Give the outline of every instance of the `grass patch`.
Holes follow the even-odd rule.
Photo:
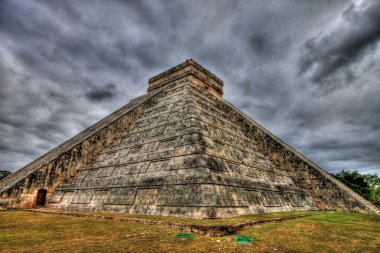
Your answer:
[[[3,209],[5,210],[0,210],[0,212],[15,212],[20,210],[18,209]]]
[[[343,213],[328,213],[323,215],[303,218],[279,223],[269,224],[243,231],[240,235],[255,239],[250,245],[239,245],[233,240],[236,235],[221,237],[209,237],[197,235],[190,239],[177,238],[177,234],[182,232],[174,229],[135,223],[101,219],[92,219],[59,215],[18,211],[16,212],[0,212],[0,252],[137,252],[254,252],[380,252],[380,216]]]
[[[252,236],[256,238],[258,242],[255,248],[259,252],[275,251],[280,252],[380,252],[380,216],[374,215],[369,215],[331,212],[323,215],[310,217],[274,224],[268,224],[242,232],[243,235]]]

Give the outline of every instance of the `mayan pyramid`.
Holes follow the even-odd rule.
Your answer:
[[[169,215],[199,218],[225,217],[246,214],[285,211],[316,210],[339,210],[369,213],[380,213],[376,207],[348,188],[223,99],[223,81],[194,61],[187,61],[150,79],[147,94],[137,98],[107,117],[67,141],[0,182],[0,204],[10,207],[23,207],[46,206],[54,208],[79,210],[106,211],[159,215]]]

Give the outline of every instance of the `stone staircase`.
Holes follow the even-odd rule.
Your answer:
[[[366,204],[369,209],[370,209],[376,214],[380,215],[380,209],[375,206],[375,205],[368,201],[364,199],[363,200],[362,202]]]
[[[23,167],[14,173],[0,180],[0,194],[10,188],[42,166],[47,164],[58,157],[61,154],[69,150],[89,137],[93,135],[93,134],[107,126],[137,106],[144,101],[150,98],[166,87],[161,88],[143,95],[131,100],[130,102],[113,113],[106,117],[96,123],[73,137],[32,162]],[[5,201],[4,199],[0,199],[0,200]]]
[[[237,108],[226,100],[222,99],[221,102],[234,109],[238,114],[242,115],[245,119],[268,135],[279,143],[281,143],[284,147],[288,149],[292,152],[302,160],[317,170],[336,185],[341,189],[345,191],[349,194],[355,199],[363,204],[374,214],[380,215],[380,209],[360,195],[348,187],[328,173],[316,164],[304,156],[296,150],[286,143],[270,132],[262,126],[242,112]]]

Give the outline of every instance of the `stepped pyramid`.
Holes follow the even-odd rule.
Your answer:
[[[30,207],[41,205],[63,209],[109,211],[158,215],[169,215],[198,218],[214,218],[256,213],[310,210],[339,210],[369,213],[380,213],[377,208],[341,183],[223,99],[223,81],[194,61],[188,60],[181,64],[149,79],[148,93],[133,100],[125,106],[13,174],[0,181],[0,203],[10,207]]]

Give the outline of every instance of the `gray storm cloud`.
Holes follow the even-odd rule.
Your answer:
[[[97,88],[93,87],[91,90],[85,93],[86,98],[92,101],[102,101],[111,99],[115,98],[117,90],[115,84],[108,84],[104,86],[99,88]]]
[[[341,14],[343,20],[342,24],[340,24],[327,34],[321,34],[306,41],[304,45],[304,54],[300,60],[300,72],[310,74],[312,81],[316,82],[320,82],[342,69],[346,66],[357,61],[376,50],[376,47],[380,39],[380,1],[364,1],[363,5],[357,6],[351,4],[348,9]]]
[[[379,47],[380,7],[378,1],[365,1],[361,4],[345,0],[323,1],[258,1],[199,1],[167,1],[149,0],[141,1],[101,0],[61,1],[28,0],[12,1],[2,0],[0,7],[0,168],[15,171],[125,104],[131,99],[146,92],[148,78],[189,58],[193,58],[225,81],[225,98],[278,136],[328,170],[357,169],[362,172],[379,173],[380,107],[380,54]]]

